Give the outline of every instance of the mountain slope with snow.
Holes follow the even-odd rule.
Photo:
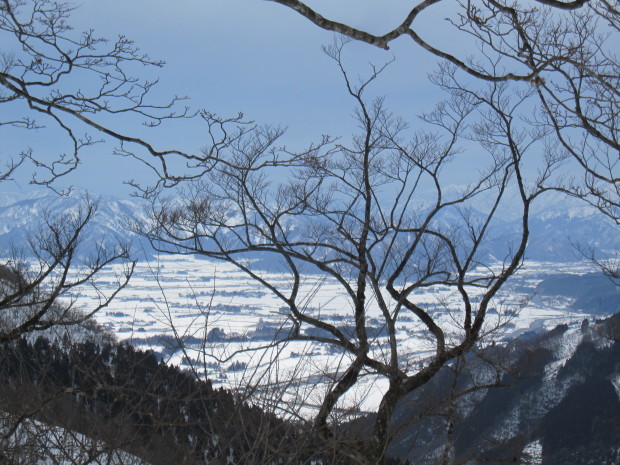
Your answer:
[[[592,247],[604,253],[620,249],[620,228],[598,213],[594,208],[579,201],[553,192],[540,197],[534,205],[530,226],[531,232],[526,259],[540,261],[570,261],[576,258],[576,244],[586,247]],[[86,200],[86,194],[78,192],[62,198],[50,191],[42,190],[26,194],[0,193],[0,255],[8,256],[12,246],[23,247],[25,238],[37,232],[46,218],[54,219],[70,211],[76,212]],[[87,228],[83,241],[84,250],[93,251],[98,243],[110,248],[119,241],[131,243],[135,253],[152,255],[152,250],[140,240],[130,229],[131,222],[145,222],[143,206],[139,202],[106,197],[94,200],[98,203],[98,213]],[[517,209],[512,208],[511,198],[507,197],[492,224],[490,237],[493,239],[486,244],[486,254],[501,260],[507,251],[507,247],[516,240],[521,225]],[[471,215],[482,215],[485,200],[481,197],[472,203]],[[449,224],[451,218],[447,217],[440,220]]]
[[[558,326],[552,331],[534,336],[527,334],[502,348],[486,348],[484,357],[468,356],[459,370],[445,369],[442,374],[400,404],[395,426],[398,432],[392,447],[392,454],[408,459],[413,463],[442,463],[438,460],[447,452],[457,464],[510,463],[537,465],[584,465],[588,464],[615,465],[620,459],[620,392],[617,386],[620,375],[620,313],[612,317],[592,323],[585,319],[581,327]],[[409,419],[421,413],[425,414],[421,421],[410,423]],[[482,386],[497,383],[497,387],[487,388]],[[460,397],[460,392],[471,392]]]
[[[80,251],[83,256],[96,253],[99,246],[110,251],[120,243],[132,245],[133,253],[139,255],[145,251],[138,237],[129,228],[132,221],[142,221],[142,208],[139,203],[128,200],[119,200],[108,197],[93,198],[82,192],[74,192],[67,196],[59,196],[51,191],[43,190],[26,194],[0,193],[0,256],[9,257],[16,251],[27,256],[33,255],[28,242],[29,238],[36,238],[38,234],[47,234],[49,230],[47,223],[61,222],[69,215],[76,216],[85,212],[87,204],[92,201],[96,206],[96,213],[87,226],[81,238]]]

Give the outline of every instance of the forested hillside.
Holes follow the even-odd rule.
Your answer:
[[[160,362],[153,353],[91,335],[91,339],[71,344],[68,339],[51,341],[44,336],[20,339],[0,346],[0,395],[2,418],[2,459],[4,463],[96,463],[103,458],[122,457],[113,463],[184,464],[220,463],[249,464],[288,463],[335,463],[329,456],[330,445],[313,440],[303,422],[285,420],[248,403],[243,394],[213,388],[210,382]],[[392,463],[443,463],[447,457],[451,463],[527,463],[547,465],[574,464],[616,464],[620,448],[620,341],[620,314],[610,318],[572,328],[564,325],[541,335],[526,334],[506,347],[491,347],[453,363],[416,395],[401,401],[392,427],[395,439],[390,450]],[[341,426],[352,441],[365,438],[365,419]],[[64,440],[54,442],[61,432]]]
[[[56,463],[55,459],[69,452],[47,448],[48,441],[40,439],[52,434],[52,424],[101,442],[83,444],[94,455],[121,449],[153,465],[208,463],[269,463],[271,459],[297,453],[299,436],[295,424],[286,422],[245,403],[243,398],[222,389],[213,389],[209,381],[201,381],[189,374],[159,362],[152,353],[137,350],[131,345],[86,341],[70,346],[39,337],[33,343],[24,338],[0,347],[1,408],[4,434],[2,449],[7,463],[26,463],[35,446],[38,463]],[[38,432],[30,437],[19,429],[19,423],[27,419],[35,419],[39,425]]]
[[[492,464],[511,463],[553,465],[618,464],[620,457],[620,313],[612,317],[592,323],[585,320],[579,328],[560,325],[553,330],[539,335],[526,334],[505,347],[490,347],[481,352],[472,354],[461,361],[459,365],[446,367],[441,375],[422,390],[402,403],[394,426],[398,432],[392,448],[392,454],[410,459],[412,463],[445,463]],[[416,414],[423,417],[421,421],[409,422]],[[486,389],[489,384],[496,386]]]

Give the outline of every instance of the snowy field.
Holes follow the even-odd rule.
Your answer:
[[[143,348],[152,349],[168,363],[179,365],[206,376],[215,383],[234,388],[250,385],[261,385],[266,396],[289,399],[294,405],[312,409],[346,357],[327,345],[303,342],[288,342],[272,346],[271,342],[287,332],[286,310],[278,298],[230,264],[185,256],[163,256],[155,261],[139,263],[129,285],[110,305],[97,314],[97,321],[111,330],[119,340],[127,340]],[[593,270],[588,264],[565,264],[532,262],[527,264],[495,300],[488,318],[489,327],[502,326],[489,337],[500,341],[529,331],[555,327],[558,323],[579,323],[588,315],[569,311],[570,300],[561,298],[532,299],[536,285],[549,273],[567,273],[582,274]],[[351,327],[353,321],[350,303],[337,283],[308,276],[302,292],[306,299],[306,311],[340,327]],[[401,365],[413,367],[434,349],[428,335],[414,318],[405,316],[398,325],[397,339],[403,355]],[[433,316],[445,327],[455,329],[460,316],[458,296],[446,288],[416,295],[417,300],[433,308]],[[376,407],[383,387],[369,373],[343,408],[363,411]],[[98,290],[88,289],[78,299],[86,310],[96,304],[100,293],[109,293],[118,279],[110,269],[98,279]],[[375,356],[380,357],[387,341],[378,312],[369,302],[369,325],[375,341]],[[285,290],[288,285],[287,276],[270,274],[269,278]],[[179,348],[178,339],[184,339],[184,349]]]

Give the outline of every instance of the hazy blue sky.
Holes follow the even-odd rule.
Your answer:
[[[135,40],[142,50],[167,62],[167,66],[150,75],[161,79],[156,93],[163,98],[177,94],[191,97],[190,105],[195,108],[205,108],[222,115],[232,115],[241,111],[249,118],[261,123],[286,126],[288,130],[284,141],[290,148],[300,148],[324,134],[347,136],[353,131],[353,101],[345,92],[342,79],[335,65],[321,50],[321,45],[332,42],[334,35],[318,28],[296,13],[279,5],[264,0],[181,0],[174,2],[158,0],[112,0],[105,2],[85,1],[73,15],[75,30],[94,28],[99,35],[111,38],[124,34]],[[346,57],[351,70],[362,70],[369,61],[380,63],[395,56],[397,60],[371,90],[370,95],[385,95],[391,109],[415,123],[415,115],[430,108],[437,94],[425,77],[436,61],[406,39],[399,39],[388,53],[364,44],[354,44],[348,48]],[[326,14],[375,32],[385,31],[399,22],[412,2],[396,0],[385,1],[357,0],[319,0],[311,4]],[[99,145],[85,153],[81,169],[65,181],[90,188],[97,192],[125,193],[120,180],[140,175],[143,169],[136,163],[110,158],[111,146]],[[180,146],[188,150],[197,150],[204,142],[204,127],[198,120],[164,127],[151,137],[165,146]],[[54,146],[55,140],[42,132],[25,134],[4,131],[2,154],[27,146],[44,151]],[[28,189],[29,169],[24,169],[16,178],[16,183],[2,185],[2,189]]]
[[[321,45],[330,43],[334,37],[332,33],[320,29],[293,11],[265,0],[112,0],[101,2],[86,0],[74,14],[73,23],[77,30],[93,28],[100,35],[112,38],[124,34],[135,40],[142,50],[167,62],[167,66],[151,75],[160,78],[156,96],[187,95],[193,108],[204,108],[222,115],[233,115],[242,110],[248,119],[261,123],[286,126],[288,130],[283,142],[292,149],[300,149],[323,134],[349,136],[355,125],[351,117],[355,103],[347,94],[337,67],[321,50]],[[436,60],[405,38],[393,42],[389,53],[364,44],[352,44],[346,52],[346,61],[351,70],[363,70],[368,62],[381,63],[393,57],[395,61],[371,89],[369,95],[385,95],[390,109],[415,124],[417,114],[430,110],[441,93],[427,81],[427,74],[434,68]],[[100,193],[124,195],[129,191],[122,186],[121,180],[140,176],[145,170],[136,163],[110,157],[111,145],[98,145],[84,154],[82,167],[64,181]],[[310,3],[326,15],[378,33],[386,31],[400,22],[413,2],[398,0],[318,0]],[[205,141],[204,126],[197,120],[158,128],[150,137],[162,149],[173,147],[197,151]],[[418,24],[424,36],[451,48],[463,47],[441,29],[446,11],[438,10]],[[3,152],[28,145],[43,151],[54,146],[55,138],[46,139],[42,133],[13,135],[3,135]],[[5,184],[2,189],[27,189],[28,169],[23,169],[12,185]],[[130,120],[125,127],[127,132],[133,131]]]

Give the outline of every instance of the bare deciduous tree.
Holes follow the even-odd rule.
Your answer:
[[[90,146],[107,140],[117,143],[114,154],[134,158],[154,176],[155,181],[145,183],[132,178],[126,182],[136,188],[135,193],[147,197],[163,187],[170,187],[187,178],[199,178],[220,162],[219,153],[232,148],[246,133],[257,129],[253,123],[244,120],[242,113],[230,118],[222,118],[208,111],[193,111],[181,104],[187,98],[176,96],[160,104],[152,96],[158,78],[148,80],[143,77],[148,70],[164,66],[164,62],[153,59],[143,52],[127,37],[121,35],[114,41],[99,37],[91,30],[78,33],[69,25],[74,6],[49,0],[1,0],[0,8],[0,103],[10,116],[0,116],[0,129],[22,131],[50,128],[57,131],[54,136],[67,146],[67,151],[52,155],[25,148],[15,155],[0,174],[0,179],[8,178],[18,165],[29,159],[36,168],[31,183],[56,188],[55,180],[77,169],[83,152]],[[138,127],[157,128],[168,120],[200,117],[205,123],[210,140],[209,148],[194,153],[177,148],[161,149]],[[128,121],[135,122],[133,129],[128,129]]]
[[[489,321],[488,311],[501,288],[522,264],[528,239],[530,208],[561,160],[549,155],[535,178],[528,180],[523,170],[528,150],[539,143],[545,134],[522,126],[513,117],[534,91],[528,85],[525,94],[513,95],[502,82],[493,83],[483,92],[453,92],[450,99],[422,118],[438,132],[410,131],[408,125],[385,108],[383,99],[367,102],[364,92],[384,68],[374,66],[368,79],[355,84],[346,72],[341,56],[345,41],[339,41],[326,50],[341,69],[348,92],[355,101],[359,131],[350,144],[323,144],[297,155],[287,154],[297,164],[264,163],[274,158],[276,138],[261,132],[248,133],[229,154],[234,169],[223,163],[202,180],[190,182],[181,198],[153,206],[150,224],[140,230],[159,251],[196,254],[230,262],[280,299],[289,330],[275,345],[300,340],[329,347],[338,362],[314,412],[313,429],[325,440],[338,439],[339,431],[331,421],[365,378],[372,377],[386,382],[370,439],[359,442],[343,442],[337,453],[354,463],[384,463],[391,436],[389,425],[398,401],[430,380],[446,364],[471,350],[498,323]],[[507,245],[502,262],[492,267],[484,248],[491,242],[494,218],[511,188],[518,193],[511,207],[522,219],[513,244]],[[475,179],[464,179],[457,190],[446,189],[448,173],[459,156],[458,142],[464,139],[474,140],[486,155]],[[347,323],[337,322],[313,305],[313,291],[327,282],[337,286],[348,301]],[[421,292],[448,292],[459,301],[445,306],[420,299]],[[428,345],[428,357],[412,358],[406,343],[413,338]],[[398,324],[405,318],[416,322],[416,334],[403,334]],[[264,273],[260,262],[280,263],[279,275]],[[484,195],[486,208],[478,215],[472,208],[472,202]],[[307,292],[308,275],[318,284]]]
[[[345,22],[336,21],[326,17],[311,7],[309,3],[296,0],[269,0],[295,11],[319,27],[387,50],[391,42],[401,37],[410,38],[417,45],[436,56],[453,64],[475,77],[494,82],[511,80],[536,82],[540,79],[539,74],[549,69],[557,62],[570,61],[575,50],[569,50],[569,55],[561,55],[533,53],[533,47],[552,46],[545,52],[550,52],[554,44],[545,42],[542,37],[529,33],[542,25],[538,20],[542,17],[549,21],[553,15],[561,19],[583,10],[589,17],[598,16],[610,22],[617,31],[617,11],[609,2],[581,0],[565,2],[550,0],[539,0],[532,3],[489,0],[459,2],[451,12],[442,11],[442,17],[466,35],[460,38],[472,36],[476,38],[483,57],[492,58],[504,58],[512,65],[494,69],[482,66],[477,57],[464,57],[431,42],[438,42],[438,36],[427,39],[422,38],[418,30],[424,14],[444,7],[446,3],[439,0],[427,0],[415,3],[401,18],[395,18],[396,27],[382,34],[373,34]],[[545,27],[551,32],[553,25],[548,23]],[[571,47],[579,48],[581,44],[575,43]],[[563,46],[570,46],[562,40]]]
[[[54,181],[76,169],[83,150],[107,136],[120,143],[120,151],[127,144],[134,144],[161,160],[164,168],[164,154],[155,150],[148,142],[119,130],[124,114],[139,117],[148,125],[156,126],[166,119],[190,116],[185,108],[176,112],[178,97],[161,106],[149,101],[149,94],[155,83],[132,77],[134,66],[160,67],[163,63],[150,59],[123,35],[113,42],[94,36],[93,31],[75,33],[68,22],[74,8],[67,4],[45,0],[1,0],[0,6],[0,129],[3,134],[13,131],[38,131],[47,127],[57,131],[55,143],[68,143],[70,147],[65,154],[61,145],[56,156],[27,147],[15,149],[18,154],[3,153],[0,181],[8,181],[23,164],[30,161],[37,168],[31,182],[55,188]],[[95,313],[106,306],[127,284],[134,268],[127,247],[121,244],[110,248],[83,243],[88,229],[97,213],[97,202],[85,198],[79,208],[58,215],[42,212],[40,229],[4,254],[0,267],[0,343],[9,344],[24,336],[42,334],[62,336],[76,330],[78,325],[87,324]],[[56,434],[73,435],[72,431],[62,431],[36,421],[39,410],[50,399],[43,399],[40,405],[16,416],[7,414],[16,405],[3,404],[1,428],[3,440],[12,441],[22,432],[43,444]],[[82,289],[96,286],[101,271],[119,264],[118,285],[109,293],[99,292],[99,301],[90,308],[78,308],[77,301]],[[13,445],[23,452],[29,447],[18,442]],[[98,448],[87,446],[81,451],[86,454]],[[33,448],[31,456],[38,460],[42,456]],[[15,150],[9,146],[2,146],[2,151]],[[95,444],[85,437],[82,444]],[[85,248],[95,251],[87,255]],[[88,131],[99,134],[94,138]]]
[[[66,144],[66,153],[61,147],[55,156],[24,147],[9,166],[8,172],[24,159],[30,160],[37,168],[31,182],[39,185],[54,186],[54,181],[76,169],[86,148],[107,139],[119,144],[116,150],[118,154],[137,158],[154,171],[160,181],[173,182],[174,176],[168,163],[169,156],[174,155],[192,163],[194,155],[177,150],[159,150],[137,130],[138,126],[157,127],[166,120],[195,116],[188,108],[179,105],[185,98],[176,96],[163,103],[156,102],[151,95],[158,78],[143,79],[145,69],[161,68],[165,64],[146,55],[129,39],[122,35],[113,41],[97,36],[93,30],[78,32],[71,27],[70,18],[75,7],[65,3],[48,0],[1,0],[0,8],[0,103],[10,116],[0,116],[0,128],[6,131],[50,128],[56,131],[54,142]],[[133,130],[127,130],[128,118],[136,123]]]
[[[58,217],[52,217],[48,214],[42,218],[43,223],[38,232],[27,239],[29,245],[16,251],[0,268],[0,344],[15,339],[27,333],[41,331],[56,327],[70,326],[83,323],[108,304],[127,284],[135,266],[135,262],[129,262],[129,250],[120,244],[116,249],[106,250],[101,245],[92,256],[84,255],[81,250],[85,229],[96,214],[97,204],[87,200],[82,207],[75,211],[70,211]],[[101,293],[99,303],[93,308],[85,309],[75,306],[81,290],[89,286],[97,287],[96,279],[99,273],[113,264],[125,261],[126,265],[119,273],[118,286],[108,295]]]
[[[311,2],[295,0],[270,0],[295,11],[320,27],[387,50],[391,42],[401,37],[409,38],[419,47],[473,77],[486,81],[527,81],[537,90],[534,96],[540,113],[530,112],[530,121],[554,133],[561,148],[568,153],[580,168],[580,175],[567,177],[555,187],[567,193],[583,199],[617,222],[619,217],[619,129],[620,113],[619,106],[620,70],[617,53],[617,44],[620,39],[620,17],[616,3],[605,0],[578,0],[572,1],[538,0],[531,2],[497,0],[461,1],[446,8],[446,2],[431,0],[416,2],[401,19],[395,18],[396,27],[382,34],[373,34],[355,27],[350,23],[332,20],[310,6]],[[425,37],[420,26],[424,20],[436,21],[435,13],[440,10],[445,22],[436,22],[433,31],[442,30],[443,34]],[[451,43],[440,40],[444,36],[454,37]]]
[[[6,435],[6,425],[14,425],[16,420],[3,412],[0,416],[0,442],[2,449],[0,456],[4,463],[9,463],[13,465],[23,465],[39,463],[44,460],[53,463],[71,465],[82,465],[86,464],[101,465],[105,464],[114,465],[147,465],[147,462],[124,451],[116,445],[107,444],[102,441],[96,440],[62,427],[48,425],[35,420],[22,421],[12,434]]]

